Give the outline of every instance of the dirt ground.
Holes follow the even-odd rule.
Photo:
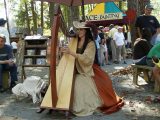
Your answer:
[[[119,95],[124,98],[125,103],[124,107],[119,111],[115,113],[109,115],[105,115],[101,113],[96,113],[90,116],[84,117],[79,117],[71,116],[70,119],[75,120],[160,120],[160,102],[157,102],[159,103],[153,101],[155,97],[159,96],[160,98],[160,94],[154,93],[153,90],[153,84],[148,84],[141,78],[140,77],[138,82],[139,86],[134,85],[132,82],[133,77],[131,73],[126,75],[110,75],[112,79],[114,88],[118,95]],[[16,99],[15,96],[8,91],[7,91],[3,93],[0,93],[0,120],[66,120],[64,111],[55,111],[51,113],[50,113],[46,110],[42,113],[37,115],[36,110],[37,110],[39,105],[37,105],[33,104],[31,98],[26,98]],[[133,62],[131,60],[127,60],[128,65],[121,64],[117,65],[115,64],[104,66],[103,69],[110,74],[113,72],[128,66]],[[48,72],[48,70],[40,68],[37,68],[33,69],[28,69],[27,72],[27,76],[36,75],[42,77],[44,77]]]

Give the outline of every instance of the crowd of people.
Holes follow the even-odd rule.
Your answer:
[[[130,31],[124,32],[127,30],[125,30],[126,28],[125,27],[112,24],[107,27],[110,30],[106,31],[105,32],[106,27],[100,26],[96,29],[98,29],[98,33],[95,39],[97,51],[97,53],[100,67],[101,66],[113,64],[117,64],[122,63],[127,64],[126,61],[126,48],[131,48],[130,43],[131,45],[131,38]],[[122,61],[123,59],[123,63]]]

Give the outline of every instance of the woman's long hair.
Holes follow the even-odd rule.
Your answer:
[[[90,41],[93,41],[95,44],[95,48],[96,46],[96,45],[95,41],[98,35],[98,33],[97,26],[94,24],[89,22],[84,26],[88,27],[90,28],[86,28],[85,40],[82,48],[82,53],[83,53],[87,46]],[[97,48],[96,50],[94,63],[99,65],[98,59]]]

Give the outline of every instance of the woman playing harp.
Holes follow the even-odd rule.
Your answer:
[[[123,100],[119,97],[116,94],[113,89],[112,84],[112,83],[109,77],[97,64],[96,48],[94,39],[96,35],[92,31],[96,31],[96,27],[92,24],[91,23],[79,22],[76,21],[73,23],[78,32],[78,42],[77,51],[76,53],[72,51],[68,48],[67,47],[63,48],[62,47],[62,52],[68,54],[72,55],[76,59],[76,63],[75,65],[76,71],[74,89],[73,105],[72,110],[73,108],[73,114],[77,115],[78,116],[85,116],[93,114],[97,109],[103,112],[104,113],[108,114],[119,110],[124,104]]]

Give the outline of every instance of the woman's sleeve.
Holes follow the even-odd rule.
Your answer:
[[[91,66],[92,66],[95,58],[95,54],[96,50],[94,42],[93,41],[89,43],[88,44],[83,54],[77,54],[77,60],[81,67],[82,66],[86,66],[84,67]]]

